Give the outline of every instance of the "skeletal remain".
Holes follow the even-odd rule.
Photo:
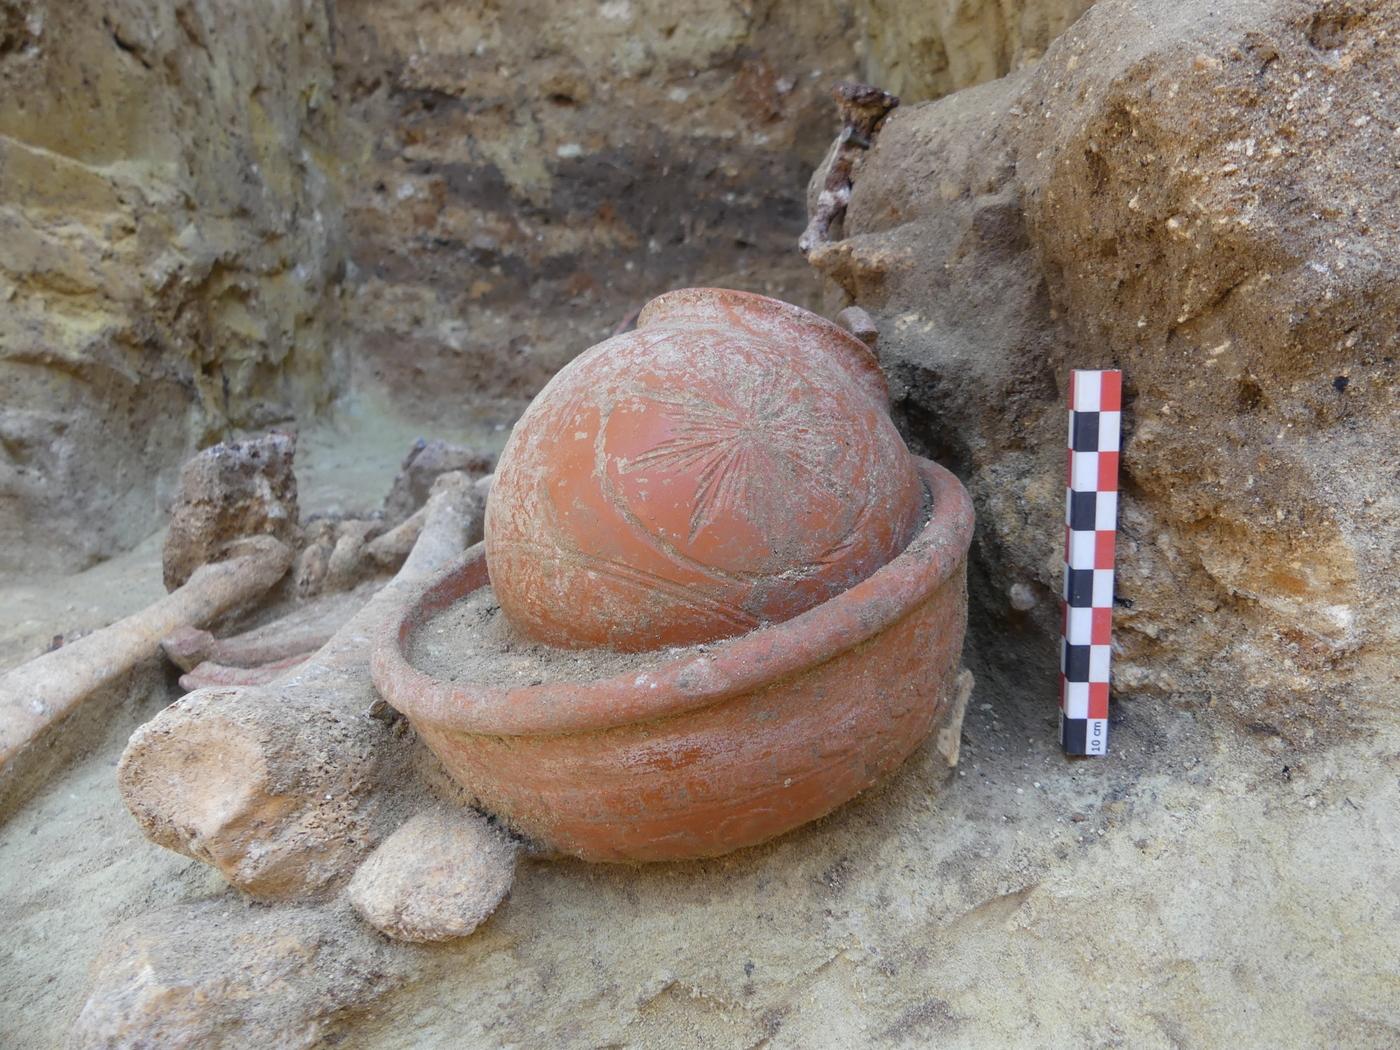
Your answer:
[[[0,767],[8,771],[15,758],[90,696],[157,654],[161,640],[179,628],[206,623],[220,616],[245,607],[261,598],[287,571],[291,563],[291,549],[269,536],[247,538],[234,545],[227,560],[198,567],[180,587],[146,608],[118,622],[40,656],[0,677]]]
[[[155,842],[217,867],[236,888],[261,899],[306,898],[330,893],[349,876],[366,852],[423,802],[411,787],[412,744],[398,723],[386,723],[367,715],[377,697],[369,677],[368,660],[372,640],[417,585],[463,551],[469,536],[480,535],[483,502],[466,475],[452,473],[435,482],[420,536],[402,570],[314,656],[267,685],[205,688],[188,694],[134,733],[118,767],[118,789],[146,835]]]
[[[334,539],[316,539],[308,543],[297,557],[293,572],[293,582],[297,594],[302,597],[314,596],[320,592],[327,574],[330,556],[334,548]]]
[[[358,914],[382,933],[397,939],[415,942],[441,941],[467,936],[494,911],[511,887],[519,850],[517,844],[472,810],[436,808],[416,814],[378,846],[356,873],[347,887],[347,895]]]
[[[426,507],[421,507],[409,517],[398,525],[370,541],[365,547],[365,553],[375,565],[387,568],[397,567],[407,557],[421,532],[426,516]]]
[[[365,550],[368,541],[383,530],[383,521],[365,520],[341,522],[336,531],[336,541],[328,560],[323,586],[326,590],[341,591],[354,587],[375,567]]]
[[[843,218],[851,196],[855,162],[873,143],[874,137],[884,119],[899,103],[898,97],[869,85],[842,81],[833,88],[832,94],[843,119],[843,127],[830,152],[826,176],[807,227],[799,240],[799,248],[804,255],[829,240],[833,226]]]
[[[959,763],[962,726],[967,705],[975,686],[975,679],[971,671],[962,668],[953,684],[953,696],[950,704],[934,728],[934,747],[950,768],[955,768]]]
[[[233,667],[206,660],[181,676],[178,681],[181,688],[188,691],[217,686],[263,685],[273,681],[292,668],[300,665],[310,658],[309,653],[289,657],[252,667]]]
[[[322,596],[301,605],[280,619],[231,637],[219,639],[206,630],[185,628],[175,632],[160,643],[167,657],[183,671],[188,672],[207,660],[231,668],[255,668],[292,657],[307,655],[322,647],[372,596],[377,586],[371,582],[352,591]]]
[[[364,548],[373,563],[386,568],[395,568],[406,558],[421,531],[425,515],[425,508],[420,507],[417,511],[393,528],[372,539]],[[485,501],[495,476],[493,472],[480,477],[473,482],[473,486]]]
[[[214,647],[219,641],[209,632],[200,628],[184,627],[171,634],[161,641],[160,648],[167,658],[183,671],[187,672],[210,657]]]

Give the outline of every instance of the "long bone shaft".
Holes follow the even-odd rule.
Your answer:
[[[287,546],[269,537],[245,540],[240,555],[198,568],[184,584],[139,612],[0,675],[0,774],[11,777],[16,760],[88,699],[157,654],[161,640],[178,629],[203,624],[263,596],[289,569],[293,555]]]
[[[368,714],[377,697],[368,675],[371,640],[417,582],[435,572],[480,536],[483,500],[464,475],[444,475],[434,487],[419,538],[401,571],[315,654],[266,686],[207,687],[186,695],[134,733],[118,767],[119,791],[146,835],[158,844],[213,865],[236,887],[260,899],[304,898],[333,891],[355,868],[367,851],[401,822],[411,801],[396,787],[409,780],[410,745],[389,726]]]

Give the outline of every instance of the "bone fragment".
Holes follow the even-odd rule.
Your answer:
[[[368,717],[377,695],[369,678],[368,661],[372,640],[422,580],[438,571],[466,548],[469,529],[480,528],[482,500],[464,475],[453,473],[435,482],[421,536],[401,571],[314,656],[268,685],[206,688],[187,695],[135,732],[119,764],[117,786],[144,833],[157,843],[213,865],[238,889],[264,900],[312,897],[333,892],[351,873],[365,853],[421,803],[402,788],[410,780],[411,742],[394,723]]]
[[[959,673],[953,685],[953,694],[948,707],[934,728],[935,733],[934,742],[936,750],[950,768],[956,767],[960,758],[961,735],[962,726],[967,706],[975,685],[975,680],[971,671],[963,668]]]
[[[376,567],[366,554],[366,544],[383,529],[383,522],[375,520],[352,520],[339,523],[336,532],[336,540],[328,559],[323,588],[328,591],[341,591],[351,589]]]
[[[305,662],[311,654],[307,653],[289,657],[252,667],[241,667],[229,666],[207,660],[200,663],[190,671],[180,676],[178,681],[181,688],[187,691],[216,686],[263,685],[275,680],[287,671]]]
[[[184,672],[188,672],[202,662],[210,658],[212,650],[218,641],[211,633],[204,629],[192,627],[182,627],[161,641],[160,648],[167,658]]]
[[[411,551],[419,536],[426,518],[426,506],[420,508],[400,524],[370,541],[365,547],[365,553],[374,565],[386,568],[395,568],[402,563]]]
[[[467,936],[494,911],[511,887],[520,848],[506,834],[471,809],[435,808],[416,814],[380,844],[359,869],[347,886],[347,896],[360,916],[385,935],[409,942],[436,942]]]
[[[843,119],[843,127],[828,156],[826,177],[813,208],[809,224],[799,240],[799,249],[805,255],[830,239],[833,226],[843,218],[851,196],[854,170],[857,160],[873,143],[875,135],[888,113],[900,104],[898,97],[873,86],[842,81],[831,92]]]
[[[137,665],[156,656],[161,639],[180,628],[205,623],[261,598],[286,572],[291,562],[291,549],[271,537],[255,537],[240,541],[230,559],[196,568],[183,585],[146,608],[111,625],[47,653],[0,676],[0,769],[7,769],[17,757],[97,691],[134,669]]]
[[[317,539],[308,543],[297,557],[293,572],[293,582],[296,594],[300,597],[307,598],[320,593],[328,571],[329,560],[335,544],[332,539]]]
[[[371,582],[352,591],[322,596],[306,602],[279,619],[231,637],[219,639],[207,631],[194,628],[181,629],[162,641],[161,646],[167,657],[183,671],[192,671],[197,665],[209,661],[232,668],[255,668],[292,657],[308,655],[323,646],[372,596],[377,587]]]

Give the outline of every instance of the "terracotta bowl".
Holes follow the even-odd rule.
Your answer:
[[[591,861],[656,861],[708,857],[764,841],[830,812],[896,768],[915,750],[948,704],[958,669],[966,619],[965,559],[974,525],[970,500],[957,478],[931,462],[916,460],[933,505],[930,519],[901,554],[854,587],[793,619],[706,647],[706,653],[669,659],[663,654],[641,672],[589,682],[502,689],[439,681],[411,667],[406,655],[417,627],[488,582],[483,547],[475,547],[413,599],[376,645],[370,664],[381,695],[406,716],[452,776],[488,810],[544,846]]]

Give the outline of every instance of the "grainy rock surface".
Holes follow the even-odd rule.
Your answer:
[[[173,590],[184,583],[199,566],[220,560],[237,540],[268,534],[294,548],[300,535],[296,478],[293,468],[295,436],[274,432],[257,439],[220,443],[191,458],[181,470],[179,488],[172,509],[163,551],[163,578],[167,589]]]
[[[342,1013],[398,982],[388,971],[387,947],[367,929],[312,909],[285,908],[272,911],[229,899],[196,902],[149,914],[111,932],[95,965],[96,982],[77,1019],[67,1044],[75,1050],[157,1047],[167,1050],[201,1050],[260,1046],[298,1048],[324,1045],[342,1026]]]
[[[491,915],[510,889],[514,877],[518,848],[507,835],[471,810],[435,809],[414,815],[377,847],[348,884],[347,897],[359,915],[382,933],[401,941],[418,942],[446,941],[467,936]]]
[[[1253,732],[1301,742],[1394,715],[1397,643],[1400,435],[1397,425],[1400,234],[1400,182],[1392,160],[1400,118],[1395,92],[1400,12],[1393,4],[1266,0],[1230,5],[1102,0],[1031,71],[933,103],[897,109],[858,173],[842,240],[811,258],[831,282],[833,306],[855,301],[881,323],[880,348],[908,434],[952,462],[968,480],[980,513],[973,593],[983,601],[981,639],[997,647],[998,624],[1029,615],[1049,643],[1058,630],[1064,446],[1063,387],[1070,367],[1123,367],[1126,386],[1115,676],[1120,695],[1171,695],[1233,715]]]
[[[384,515],[389,522],[402,522],[424,505],[437,478],[446,473],[462,471],[474,480],[491,473],[496,457],[479,449],[460,446],[438,439],[418,439],[405,458],[384,502]]]
[[[266,9],[157,0],[0,0],[0,431],[0,568],[27,572],[76,569],[133,544],[159,526],[178,466],[194,446],[222,437],[230,426],[260,427],[326,406],[344,386],[330,332],[338,317],[334,287],[344,261],[333,149],[329,8],[315,0],[295,0]]]
[[[623,0],[494,4],[416,0],[293,0],[270,11],[176,0],[0,0],[0,533],[0,569],[70,572],[134,544],[159,525],[179,466],[193,449],[250,429],[318,416],[351,390],[419,420],[479,415],[505,426],[558,368],[659,291],[692,283],[742,287],[813,305],[817,284],[790,245],[803,227],[802,186],[830,138],[829,84],[861,75],[891,78],[919,98],[1007,72],[1043,48],[1085,0],[962,0],[921,6],[896,0]]]
[[[1094,2],[1085,0],[872,0],[859,4],[866,43],[866,79],[902,97],[907,102],[924,101],[1002,76],[1038,60],[1049,44]]]

